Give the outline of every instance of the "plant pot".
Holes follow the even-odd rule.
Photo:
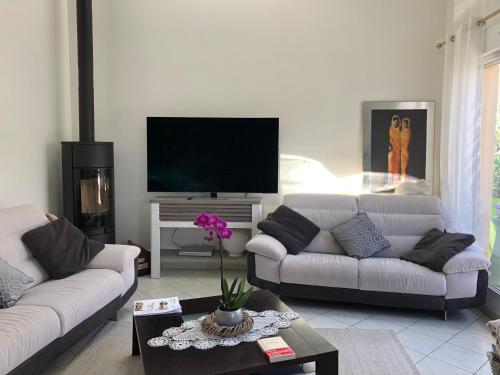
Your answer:
[[[242,256],[245,251],[245,244],[250,240],[250,236],[248,230],[234,230],[231,239],[223,239],[223,247],[228,253],[229,257],[238,257]]]
[[[238,310],[230,311],[221,310],[219,306],[215,312],[215,319],[218,325],[223,326],[234,326],[240,324],[243,320],[243,311],[240,307]]]

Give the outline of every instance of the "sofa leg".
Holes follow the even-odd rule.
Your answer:
[[[108,320],[113,321],[118,321],[118,317],[117,312],[114,312],[108,319]]]
[[[442,310],[442,315],[443,321],[445,321],[446,323],[447,319],[447,315],[448,311],[446,310]]]

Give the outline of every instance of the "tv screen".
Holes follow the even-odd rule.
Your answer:
[[[278,193],[278,162],[279,118],[203,118],[169,117],[147,117],[147,153],[148,175],[148,192],[222,192],[251,193]]]

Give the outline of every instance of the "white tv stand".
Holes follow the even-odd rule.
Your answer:
[[[232,229],[238,229],[245,228],[251,230],[253,237],[257,232],[257,224],[262,218],[262,205],[261,198],[207,198],[197,197],[193,198],[179,197],[158,197],[150,201],[151,219],[151,278],[160,278],[161,274],[160,242],[161,228],[197,228],[194,224],[195,217],[202,212],[219,215],[228,222],[228,227]]]

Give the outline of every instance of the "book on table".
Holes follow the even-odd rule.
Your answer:
[[[133,308],[133,312],[134,316],[154,315],[163,314],[177,314],[182,313],[182,309],[178,297],[174,296],[175,297],[169,297],[154,299],[134,301]]]
[[[257,341],[258,346],[262,351],[270,363],[278,362],[292,359],[296,358],[296,354],[286,342],[279,336],[274,337],[270,337],[261,339]]]

